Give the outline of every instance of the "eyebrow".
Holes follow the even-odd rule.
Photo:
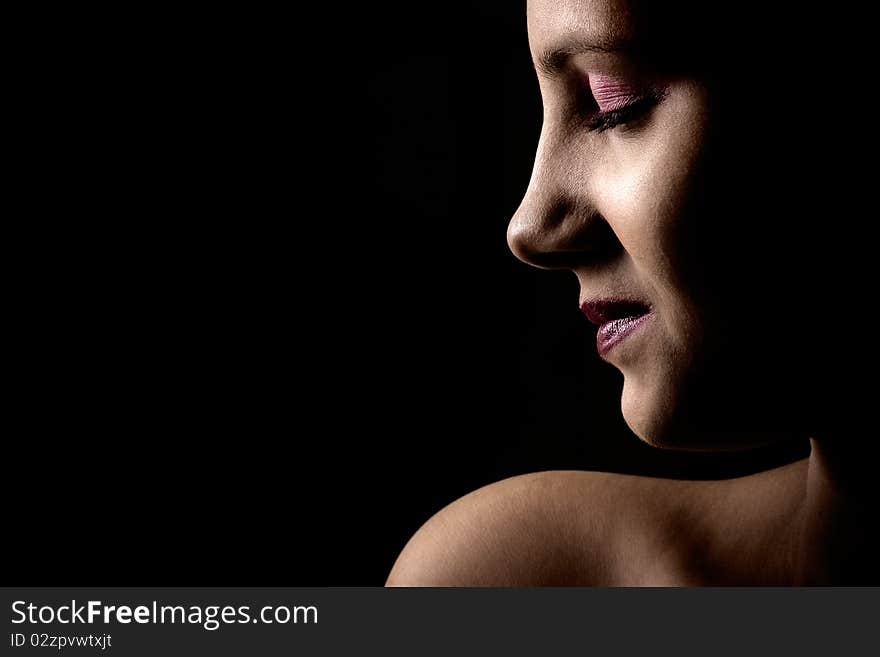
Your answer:
[[[534,60],[535,69],[541,74],[547,77],[556,77],[561,73],[569,59],[573,56],[589,53],[615,53],[632,51],[632,44],[622,40],[591,40],[573,36],[560,45],[541,52]]]

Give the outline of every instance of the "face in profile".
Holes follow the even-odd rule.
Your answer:
[[[651,3],[616,0],[528,0],[529,41],[544,107],[543,126],[528,189],[508,229],[508,244],[519,258],[537,267],[570,269],[580,282],[580,306],[597,329],[597,353],[623,374],[621,407],[626,422],[640,438],[655,445],[683,449],[729,449],[759,445],[806,429],[813,368],[817,367],[815,331],[802,311],[826,284],[815,269],[814,236],[803,218],[823,210],[820,196],[804,197],[815,178],[815,146],[798,131],[802,125],[770,106],[799,84],[770,40],[771,29],[726,35],[725,20],[694,2]]]

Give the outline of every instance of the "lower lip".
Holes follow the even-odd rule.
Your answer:
[[[603,323],[598,329],[597,338],[597,348],[600,356],[604,357],[616,346],[630,336],[650,317],[651,313],[647,313],[639,316],[623,318]]]

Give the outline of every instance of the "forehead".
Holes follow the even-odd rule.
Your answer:
[[[527,0],[527,10],[529,41],[533,53],[558,43],[564,43],[569,40],[590,41],[600,43],[626,41],[632,38],[632,3],[624,0]]]
[[[557,53],[623,51],[654,67],[702,72],[713,70],[734,47],[745,30],[750,41],[750,49],[760,55],[764,43],[754,21],[742,23],[733,20],[724,6],[703,0],[526,0],[530,49],[536,62],[552,60]],[[761,19],[760,26],[768,21]]]

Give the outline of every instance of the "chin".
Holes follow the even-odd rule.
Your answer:
[[[765,419],[754,418],[753,422],[746,419],[743,406],[738,404],[726,409],[707,400],[688,399],[673,383],[672,377],[663,377],[653,385],[646,385],[643,381],[627,376],[624,380],[621,402],[622,415],[627,425],[639,439],[655,448],[680,451],[738,451],[758,448],[792,438],[792,432],[768,426]],[[714,400],[733,398],[723,393],[715,395]]]
[[[681,449],[670,437],[668,413],[663,412],[668,406],[668,400],[660,399],[657,388],[633,381],[631,376],[625,376],[621,400],[621,409],[623,417],[627,425],[640,440],[654,447],[666,449]]]

